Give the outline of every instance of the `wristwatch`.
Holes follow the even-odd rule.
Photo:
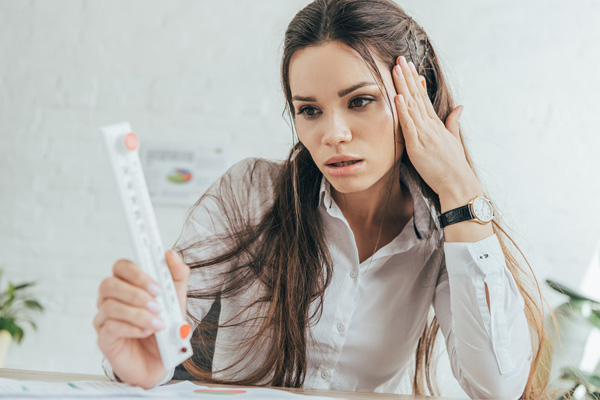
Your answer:
[[[481,196],[477,196],[468,203],[468,204],[446,212],[442,214],[439,218],[442,228],[450,225],[464,221],[474,221],[480,224],[486,224],[493,220],[495,215],[493,206],[490,200]]]

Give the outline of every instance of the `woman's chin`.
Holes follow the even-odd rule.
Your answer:
[[[362,192],[366,190],[372,186],[372,182],[366,182],[362,180],[354,178],[352,179],[347,178],[331,177],[327,177],[332,187],[336,192],[345,194]]]

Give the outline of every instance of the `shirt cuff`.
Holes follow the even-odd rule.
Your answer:
[[[105,357],[104,357],[103,356],[101,365],[106,376],[108,377],[110,381],[118,382],[122,382],[114,373],[112,369],[112,367],[108,361]]]
[[[105,357],[103,357],[102,362],[102,367],[105,374],[111,381],[118,382],[123,382],[122,380],[115,375],[111,365]],[[170,381],[174,375],[175,369],[174,367],[166,376],[162,381],[155,386],[160,386]]]
[[[497,237],[495,234],[479,241],[471,243],[457,242],[450,243],[445,242],[444,247],[446,258],[456,262],[446,263],[447,272],[451,275],[465,274],[468,275],[481,275],[486,276],[497,273],[502,273],[505,266],[505,259],[503,251]]]

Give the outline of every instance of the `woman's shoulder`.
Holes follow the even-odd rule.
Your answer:
[[[276,180],[283,165],[283,161],[273,160],[262,158],[252,157],[248,157],[232,165],[225,174],[225,176],[231,179],[246,181],[251,184],[257,180],[266,180],[269,182]]]
[[[253,157],[248,157],[232,165],[223,176],[222,180],[233,188],[235,192],[243,191],[257,192],[272,191],[282,168],[283,162],[279,161]]]
[[[189,219],[197,224],[193,228],[193,233],[199,230],[198,226],[204,226],[210,233],[225,231],[238,224],[257,220],[274,202],[276,181],[283,162],[276,161],[259,158],[246,158],[234,164],[207,189],[190,211]]]
[[[272,204],[274,198],[274,194],[276,183],[283,165],[283,161],[271,160],[262,158],[250,157],[237,162],[228,169],[225,173],[207,192],[223,199],[230,199],[242,206],[252,206],[261,209],[265,206]]]

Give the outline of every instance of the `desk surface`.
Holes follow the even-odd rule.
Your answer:
[[[108,381],[108,378],[102,375],[90,375],[82,374],[53,372],[26,370],[0,368],[0,377],[5,378],[23,380],[30,380],[50,382],[58,382],[84,380],[89,381]],[[321,396],[333,398],[360,399],[365,400],[375,399],[376,400],[390,399],[419,400],[431,399],[444,400],[452,400],[448,398],[415,396],[373,393],[364,393],[335,391],[304,389],[283,388],[277,387],[278,390],[284,390],[309,396]],[[224,385],[216,385],[206,384],[206,386],[218,386],[222,387]]]

